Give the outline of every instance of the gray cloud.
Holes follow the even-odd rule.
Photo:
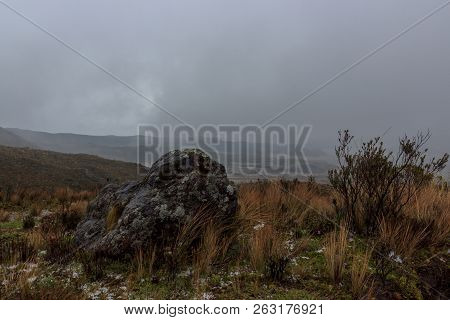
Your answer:
[[[262,123],[442,3],[438,0],[326,1],[140,1],[8,1],[19,10],[189,123],[196,125],[204,123]],[[392,139],[403,133],[414,133],[418,130],[431,128],[435,147],[448,151],[450,108],[450,8],[447,8],[306,102],[277,120],[280,124],[307,123],[314,126],[311,138],[317,144],[330,146],[335,142],[336,130],[349,127],[357,136],[370,136],[380,134],[390,127],[389,135]],[[167,116],[0,5],[0,126],[59,132],[134,135],[138,123],[175,122]]]

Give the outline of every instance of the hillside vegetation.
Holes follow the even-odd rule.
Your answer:
[[[16,148],[0,146],[0,185],[4,188],[29,188],[52,189],[59,187],[68,187],[76,189],[92,189],[103,185],[108,182],[134,180],[137,176],[137,169],[136,164],[104,159],[96,156],[81,154],[68,154],[24,148]]]
[[[312,177],[308,182],[282,180],[274,181],[261,180],[237,185],[238,208],[230,226],[226,228],[214,223],[208,206],[192,211],[193,217],[178,229],[174,240],[139,246],[127,255],[114,256],[92,251],[76,243],[75,234],[80,222],[94,206],[88,204],[96,195],[95,191],[78,192],[65,188],[50,192],[29,193],[21,192],[0,196],[0,299],[447,299],[450,295],[450,196],[448,184],[439,177],[450,156],[428,159],[425,146],[430,134],[421,134],[412,138],[401,138],[398,154],[386,150],[380,138],[367,141],[355,150],[352,146],[353,137],[346,131],[341,133],[336,151],[339,167],[329,172],[329,185],[318,184]],[[123,213],[120,203],[101,201],[109,209],[101,222],[106,231],[116,228]]]

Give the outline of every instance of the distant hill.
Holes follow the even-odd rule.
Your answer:
[[[96,155],[100,157],[109,159],[136,163],[137,157],[136,147],[137,143],[137,136],[98,136],[84,135],[65,133],[53,133],[41,132],[11,128],[2,129],[22,139],[32,146],[36,149],[48,150],[65,153],[86,154]],[[8,146],[16,146],[10,144]],[[0,131],[0,136],[3,134]]]
[[[0,145],[14,147],[33,147],[33,144],[21,137],[6,129],[4,129],[0,127]]]
[[[30,146],[35,149],[49,150],[57,152],[79,154],[77,153],[96,155],[103,158],[135,163],[139,160],[140,163],[144,164],[144,152],[139,153],[141,158],[137,159],[137,142],[138,136],[96,136],[65,133],[50,133],[12,128],[5,128],[0,133],[0,146],[2,139],[2,132],[13,135],[22,141],[19,147]],[[324,177],[329,169],[333,167],[334,157],[324,152],[319,148],[311,147],[304,150],[314,175],[318,177]],[[239,151],[232,155],[226,154],[227,146],[227,142],[219,139],[214,146],[221,156],[233,159],[233,166],[242,166],[239,162]],[[167,143],[167,137],[153,137],[154,142],[158,141],[160,144]],[[274,152],[285,153],[284,147],[274,145]],[[234,146],[233,150],[241,150],[240,143],[233,142]],[[248,149],[258,147],[254,144],[248,143]],[[252,159],[258,163],[262,159]],[[17,146],[11,143],[7,146]],[[138,137],[143,141],[144,137]],[[22,145],[25,143],[29,145]],[[236,178],[243,178],[239,176]]]
[[[52,189],[56,187],[70,187],[76,189],[90,189],[104,185],[109,182],[120,182],[130,180],[135,180],[137,177],[137,169],[136,164],[104,159],[96,156],[81,154],[68,154],[25,148],[16,148],[0,146],[0,187],[4,187],[9,186],[13,187],[34,188]]]

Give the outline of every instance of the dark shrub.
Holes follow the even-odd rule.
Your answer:
[[[69,231],[77,229],[76,228],[76,227],[81,220],[82,218],[82,214],[78,212],[74,211],[67,211],[62,213],[58,216],[64,229]]]
[[[51,233],[44,237],[46,254],[45,258],[50,261],[57,263],[62,263],[68,261],[73,255],[75,247],[74,244],[73,237],[66,235],[63,233],[55,232],[57,233]]]
[[[68,233],[63,224],[60,214],[53,214],[43,218],[41,221],[40,230],[43,239],[44,239],[46,254],[46,259],[53,262],[61,263],[66,261],[70,259],[75,251],[75,247],[72,234]]]
[[[13,236],[11,237],[0,237],[0,263],[8,262],[15,263],[20,262],[24,262],[28,260],[33,257],[36,253],[34,247],[30,245],[28,241],[24,238],[19,236]]]
[[[330,171],[329,176],[330,183],[339,194],[339,199],[334,203],[339,218],[346,220],[353,231],[361,234],[370,235],[378,232],[378,223],[382,218],[395,219],[401,214],[403,209],[411,200],[415,193],[431,182],[435,174],[444,168],[448,160],[448,153],[439,159],[426,160],[428,150],[424,148],[430,137],[430,132],[424,134],[420,133],[415,137],[411,138],[405,137],[400,140],[400,146],[397,155],[387,150],[379,137],[363,143],[356,152],[352,152],[351,145],[353,138],[348,131],[340,132],[339,143],[336,149],[336,154],[338,162],[338,168]]]
[[[289,261],[290,260],[286,257],[270,257],[267,262],[265,268],[265,275],[269,278],[276,281],[281,281],[287,273],[287,268]]]
[[[23,219],[23,229],[27,230],[30,229],[34,228],[35,224],[35,219],[33,215],[31,214],[27,214]]]
[[[335,226],[334,219],[334,215],[331,214],[331,212],[324,212],[320,214],[316,212],[311,211],[306,214],[303,224],[304,228],[312,235],[323,235],[333,230]]]
[[[82,263],[83,270],[90,280],[95,281],[99,280],[104,277],[104,273],[105,259],[99,255],[91,253],[86,251],[78,252],[77,258]]]

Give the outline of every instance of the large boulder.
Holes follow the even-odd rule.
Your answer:
[[[153,164],[145,178],[140,181],[127,183],[120,185],[110,184],[103,188],[95,200],[89,205],[87,214],[77,227],[75,235],[76,242],[80,247],[97,254],[118,257],[130,255],[134,253],[136,249],[155,244],[169,244],[174,241],[180,228],[187,223],[200,211],[204,212],[206,207],[210,218],[216,223],[224,225],[233,223],[237,206],[236,190],[227,177],[224,166],[220,164],[198,149],[190,149],[182,151],[176,150],[168,153]]]

